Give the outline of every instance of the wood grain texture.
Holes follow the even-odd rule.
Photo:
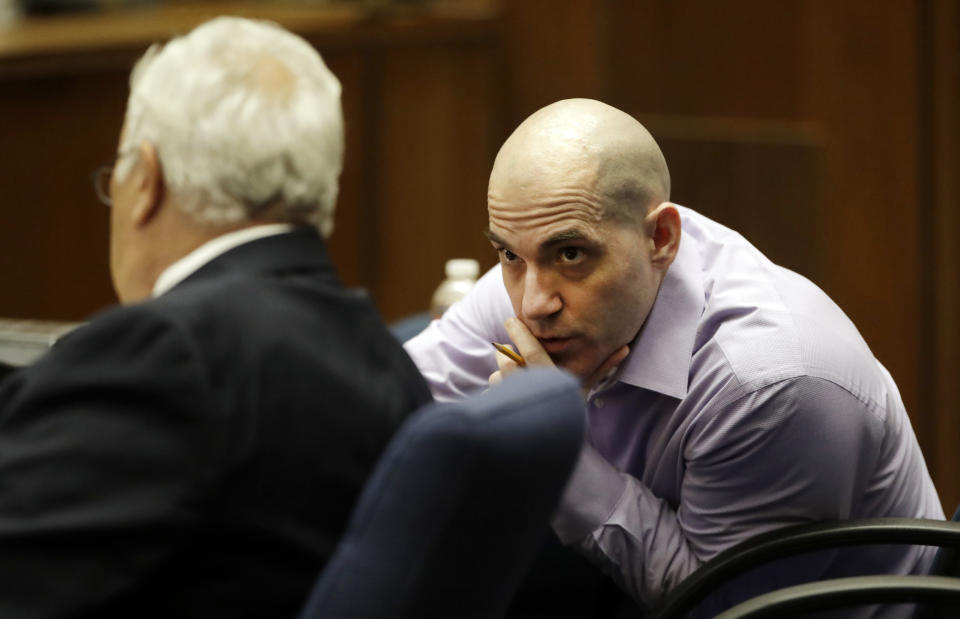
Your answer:
[[[935,448],[932,465],[945,510],[950,514],[960,503],[960,414],[960,255],[957,239],[960,228],[960,123],[957,118],[960,107],[960,8],[950,0],[938,0],[922,5],[920,35],[925,44],[921,46],[920,112],[921,158],[919,167],[921,240],[925,258],[923,266],[927,291],[924,297],[924,329],[925,355],[921,370],[929,382],[925,404],[932,413],[931,431]]]

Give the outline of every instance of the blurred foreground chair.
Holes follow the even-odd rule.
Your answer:
[[[403,343],[416,336],[428,326],[432,319],[429,312],[424,311],[412,314],[404,317],[390,324],[389,329],[396,339]]]
[[[744,602],[720,615],[725,618],[764,616],[776,612],[782,617],[795,613],[844,605],[917,600],[932,602],[958,598],[960,579],[935,578],[960,576],[960,564],[957,560],[957,551],[960,547],[960,507],[950,521],[903,518],[876,518],[807,524],[768,532],[745,541],[719,554],[705,563],[672,591],[653,613],[654,619],[676,619],[684,617],[709,595],[742,573],[777,559],[814,551],[869,544],[905,544],[939,546],[939,550],[930,571],[930,576],[898,576],[882,575],[826,580],[780,589]],[[952,609],[943,614],[934,604],[917,605],[915,617],[959,617]]]
[[[586,420],[578,381],[560,370],[533,368],[514,374],[492,389],[458,402],[430,404],[413,415],[391,441],[355,506],[346,534],[316,583],[300,619],[495,618],[503,614],[548,529],[547,524],[580,452]]]

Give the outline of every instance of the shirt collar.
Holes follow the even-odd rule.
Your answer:
[[[153,290],[153,297],[160,296],[174,287],[213,259],[242,244],[261,238],[281,234],[292,231],[294,226],[290,224],[265,224],[246,228],[221,235],[205,243],[167,267],[156,280]]]
[[[613,379],[679,399],[687,395],[689,370],[699,322],[705,303],[701,272],[701,262],[693,238],[682,233],[678,252],[661,285],[652,309],[639,334],[632,344],[630,353]]]

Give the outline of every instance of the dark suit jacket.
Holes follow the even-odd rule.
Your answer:
[[[165,295],[137,305],[107,311],[59,341],[52,351],[33,365],[8,377],[0,386],[0,617],[5,619],[59,617],[292,617],[334,548],[356,496],[391,434],[409,411],[431,398],[416,368],[389,333],[366,295],[341,287],[317,234],[303,230],[247,243],[215,259]]]

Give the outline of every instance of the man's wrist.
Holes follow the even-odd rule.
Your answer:
[[[561,499],[560,504],[551,525],[563,544],[570,544],[580,540],[607,521],[618,505],[625,491],[628,482],[624,475],[611,465],[591,445],[584,445],[577,463]]]

